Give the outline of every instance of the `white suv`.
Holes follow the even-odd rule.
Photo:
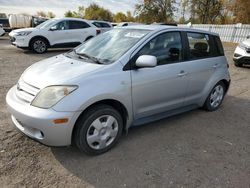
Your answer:
[[[1,24],[0,25],[0,36],[2,36],[6,33],[5,32]]]
[[[242,42],[237,46],[235,50],[233,59],[235,64],[235,66],[240,67],[241,67],[245,64],[250,64],[250,39],[248,35],[247,40],[246,40]]]
[[[45,22],[41,24],[34,28],[30,28],[18,29],[13,31],[9,33],[10,39],[12,44],[20,48],[32,50],[37,53],[42,53],[46,52],[48,48],[69,47],[74,47],[95,36],[101,31],[87,20],[75,18],[62,18],[60,19],[52,19]]]

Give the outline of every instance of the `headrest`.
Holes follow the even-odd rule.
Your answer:
[[[208,47],[207,43],[201,42],[197,42],[196,44],[195,42],[194,49],[201,51],[207,51]]]

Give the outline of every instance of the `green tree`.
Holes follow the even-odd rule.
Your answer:
[[[74,17],[74,13],[71,11],[69,10],[63,14],[65,15],[63,16],[68,17]]]
[[[38,11],[37,14],[37,16],[46,17],[47,16],[46,12],[42,11]]]
[[[65,17],[71,17],[80,18],[84,18],[85,13],[85,9],[84,6],[79,6],[77,11],[71,11],[69,10],[66,12],[64,14]]]
[[[85,13],[84,17],[85,19],[96,20],[100,20],[111,21],[113,20],[113,16],[111,12],[111,11],[108,10],[103,8],[103,7],[98,6],[98,5],[94,3],[92,4],[88,7],[85,9]]]
[[[233,6],[232,10],[234,17],[234,21],[235,23],[239,23],[250,24],[250,1],[248,0],[235,0],[234,6]]]
[[[52,12],[50,11],[46,12],[42,11],[38,11],[37,14],[37,16],[45,17],[50,18],[54,18],[56,15]]]
[[[47,16],[49,18],[55,18],[56,15],[52,12],[50,11],[48,11]]]
[[[128,21],[127,16],[123,13],[121,12],[116,13],[113,17],[113,21],[116,22],[124,22]]]
[[[169,23],[173,21],[173,15],[176,10],[174,4],[175,6],[176,1],[174,0],[144,0],[144,2],[136,5],[135,10],[137,14],[137,17],[138,21],[146,23],[159,22],[167,22]]]
[[[186,22],[186,17],[185,17],[187,13],[189,6],[189,0],[182,0],[181,3],[181,16],[179,20],[179,23],[183,23],[182,24]]]
[[[208,24],[209,23],[215,23],[217,18],[221,15],[221,11],[223,7],[223,4],[221,0],[191,0],[190,4],[191,8],[191,22],[196,23]]]
[[[128,23],[129,22],[134,22],[135,20],[134,16],[132,15],[131,11],[127,11],[127,15],[126,15]]]

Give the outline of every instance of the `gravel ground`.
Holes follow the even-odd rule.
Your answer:
[[[235,44],[224,44],[225,51],[229,61],[232,84],[223,104],[217,112],[207,112],[200,110],[196,110],[146,125],[130,129],[129,134],[123,137],[117,147],[105,154],[94,157],[87,156],[73,147],[50,148],[42,145],[22,135],[13,127],[9,114],[6,109],[5,96],[9,88],[16,83],[22,72],[31,64],[45,58],[65,52],[65,50],[50,50],[47,54],[39,55],[18,49],[10,45],[7,38],[0,38],[0,166],[0,177],[1,187],[99,187],[103,188],[134,187],[233,187],[243,188],[250,187],[250,68],[237,68],[233,66],[232,57]]]

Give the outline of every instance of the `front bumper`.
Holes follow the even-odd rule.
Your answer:
[[[72,132],[74,125],[81,112],[58,112],[52,109],[43,109],[31,106],[30,104],[23,101],[18,98],[15,93],[16,85],[9,90],[7,94],[6,99],[8,109],[12,116],[11,117],[13,122],[17,129],[26,135],[46,145],[51,146],[66,146],[71,144],[71,140]],[[59,119],[62,118],[67,118],[70,120],[66,123],[62,124],[54,124],[53,121],[55,119]]]
[[[13,35],[8,36],[10,37],[10,40],[11,44],[17,47],[22,48],[28,48],[29,46],[29,39],[26,35],[26,37]]]
[[[237,47],[234,53],[233,59],[236,63],[243,64],[250,64],[250,51],[248,51],[244,49]]]

